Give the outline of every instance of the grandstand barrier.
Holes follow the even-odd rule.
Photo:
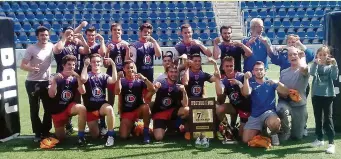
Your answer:
[[[22,59],[24,57],[25,49],[16,49],[16,55],[17,63],[17,67],[19,67]],[[173,47],[161,47],[162,54],[169,52],[173,54],[173,55],[177,53],[176,49]],[[306,45],[307,47],[307,48],[311,49],[315,52],[316,52],[318,48],[322,46],[322,44],[315,44],[310,45]],[[154,62],[155,65],[162,65],[162,60],[160,56],[159,58],[155,57]],[[205,55],[201,54],[202,58],[202,62],[205,63],[207,62],[207,59]],[[52,66],[56,66],[55,60],[54,62],[53,60]],[[284,45],[273,45],[273,47],[282,46]],[[213,50],[213,46],[209,46],[210,50]],[[220,63],[220,60],[216,61],[219,63]],[[270,58],[269,61],[270,63]]]

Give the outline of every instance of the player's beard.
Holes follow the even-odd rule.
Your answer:
[[[260,80],[264,78],[265,75],[264,74],[262,75],[256,75],[255,78]]]
[[[231,39],[232,38],[226,38],[222,37],[223,41],[227,43],[230,43]]]

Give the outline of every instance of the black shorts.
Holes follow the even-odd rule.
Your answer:
[[[153,114],[153,128],[155,129],[159,128],[166,129],[166,128],[171,126],[175,126],[175,123],[174,121],[178,118],[178,116],[177,114],[179,110],[179,108],[174,108],[171,110],[166,110],[162,112],[158,112]],[[173,123],[174,125],[172,125]],[[171,111],[173,112],[170,112]]]

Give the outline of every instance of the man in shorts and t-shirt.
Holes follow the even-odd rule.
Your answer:
[[[242,136],[244,127],[246,122],[247,122],[251,112],[251,99],[248,97],[244,97],[241,92],[243,86],[244,78],[244,74],[234,70],[234,57],[226,57],[222,60],[222,64],[221,64],[225,74],[224,78],[221,81],[216,88],[217,98],[217,102],[219,106],[217,108],[217,115],[221,122],[225,114],[231,114],[231,126],[234,127],[236,123],[237,117],[237,112],[240,118],[239,136]],[[224,103],[227,96],[229,99],[229,103]]]
[[[77,93],[83,94],[85,93],[85,89],[83,84],[80,79],[80,76],[74,71],[75,65],[77,61],[76,57],[72,55],[65,55],[62,60],[63,71],[55,75],[53,79],[51,80],[51,84],[49,88],[48,93],[51,99],[51,104],[49,105],[49,109],[51,113],[55,129],[55,133],[56,137],[60,140],[64,139],[66,134],[65,131],[65,125],[68,124],[69,117],[72,116],[78,115],[78,144],[81,146],[85,146],[86,144],[84,131],[86,123],[86,109],[84,105],[78,104],[74,102],[75,96]]]
[[[178,118],[185,119],[189,116],[188,97],[184,85],[177,84],[178,69],[176,65],[172,64],[166,68],[167,78],[166,78],[159,82],[156,82],[155,86],[157,90],[156,89],[156,94],[155,101],[152,107],[152,118],[154,122],[154,136],[157,141],[164,139],[165,131],[167,126],[167,122],[171,120],[175,120]],[[176,127],[180,125],[176,125]]]
[[[114,62],[110,58],[109,61],[113,70],[114,70],[111,77],[105,73],[101,73],[102,57],[98,54],[92,54],[89,58],[85,59],[84,63],[84,67],[82,71],[81,78],[82,81],[85,85],[86,92],[83,96],[83,101],[85,106],[87,110],[87,122],[91,136],[94,138],[98,137],[100,133],[99,132],[98,120],[102,116],[106,116],[107,122],[107,126],[108,130],[107,135],[108,137],[105,146],[114,146],[114,134],[115,136],[114,127],[114,119],[115,119],[114,115],[113,108],[106,100],[106,89],[108,84],[112,84],[116,82],[117,76],[116,67]],[[86,71],[91,62],[91,72]]]
[[[149,105],[144,102],[142,93],[145,88],[149,92],[155,92],[153,84],[145,77],[141,73],[136,74],[134,64],[132,60],[128,60],[124,62],[124,68],[123,68],[125,75],[125,79],[123,72],[119,72],[118,80],[115,85],[115,94],[119,95],[119,98],[121,98],[121,103],[119,104],[120,110],[119,108],[121,118],[120,131],[120,137],[126,139],[130,134],[132,128],[135,121],[141,118],[143,119],[144,127],[143,131],[144,139],[144,143],[146,144],[150,143],[149,129],[150,119],[150,112]]]
[[[242,90],[244,96],[250,96],[251,100],[251,115],[246,123],[244,127],[243,138],[243,142],[247,143],[260,133],[264,126],[268,127],[271,131],[271,135],[272,145],[279,145],[279,140],[277,134],[281,126],[281,122],[279,118],[276,113],[276,108],[275,104],[276,98],[276,89],[279,94],[287,95],[289,91],[282,83],[271,80],[268,80],[265,76],[265,66],[263,62],[257,61],[254,66],[252,73],[247,71],[244,76],[244,82]],[[252,76],[253,73],[254,78],[249,80]]]

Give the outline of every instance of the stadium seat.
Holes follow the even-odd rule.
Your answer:
[[[28,38],[26,35],[20,35],[18,38],[21,43],[26,43],[26,42]]]
[[[304,19],[306,18],[302,19],[301,24],[303,27],[310,27],[311,23],[309,19]]]
[[[158,6],[158,9],[161,10],[166,10],[167,9],[167,5],[162,1],[161,2]]]
[[[41,13],[37,13],[36,17],[35,18],[39,21],[44,21],[45,19],[45,15]]]
[[[186,15],[187,20],[188,19],[192,19],[192,21],[195,17],[194,13],[192,12],[188,12]]]
[[[197,23],[198,30],[199,29],[206,29],[207,28],[206,23],[202,22],[201,22]]]
[[[175,10],[176,6],[172,1],[169,1],[168,6],[167,4],[167,9],[170,10]]]
[[[247,7],[251,9],[251,8],[255,8],[255,5],[253,1],[248,1],[247,3]]]
[[[258,12],[257,9],[252,9],[251,11],[250,9],[249,15],[252,17],[257,17],[258,16]]]
[[[310,44],[310,40],[308,39],[303,39],[302,43],[305,44]]]
[[[263,1],[256,1],[255,3],[255,7],[259,8],[263,8],[264,6],[264,5]]]
[[[177,15],[177,18],[180,20],[185,20],[186,18],[186,17],[185,13],[181,12],[180,11]]]
[[[278,39],[273,39],[275,40],[272,40],[271,44],[272,42],[272,45],[279,45],[280,44]]]
[[[216,22],[210,22],[209,21],[208,26],[210,29],[215,29],[217,27]]]
[[[32,28],[30,24],[28,23],[24,24],[23,23],[22,27],[25,32],[27,32],[31,31]]]
[[[298,17],[304,17],[306,13],[304,9],[303,8],[299,8],[296,13]]]
[[[61,31],[61,25],[59,24],[53,24],[52,27],[53,30],[56,31]]]
[[[286,28],[291,26],[291,23],[289,18],[284,18],[282,22],[282,26]]]
[[[176,23],[170,23],[168,27],[171,29],[175,30],[179,28],[177,27],[180,26]]]
[[[292,17],[296,16],[296,12],[295,9],[291,8],[289,8],[287,12],[287,16]],[[286,2],[286,1],[285,0],[285,2]]]
[[[178,34],[172,33],[174,34],[171,34],[169,38],[171,38],[169,39],[175,41],[179,39],[179,38]]]
[[[277,38],[280,39],[284,39],[286,35],[286,34],[283,28],[282,28],[278,30],[277,34]]]
[[[192,2],[188,2],[187,0],[185,7],[186,9],[190,10],[194,9],[194,6]]]
[[[308,8],[306,11],[306,15],[310,17],[313,17],[315,15],[315,11],[311,8]]]
[[[324,33],[321,29],[321,31],[317,31],[316,33],[317,37],[319,37],[321,39],[325,38],[324,37]]]
[[[149,10],[149,6],[148,6],[147,2],[143,2],[140,6],[140,10],[146,11]]]
[[[29,3],[29,7],[30,11],[38,11],[39,8],[37,4],[35,3]]]
[[[325,7],[329,6],[329,2],[327,1],[319,1],[319,6],[324,7]]]
[[[137,34],[133,34],[129,36],[130,41],[137,41],[138,39],[138,35]]]
[[[277,8],[281,8],[283,4],[283,2],[281,1],[274,1],[274,6]]]
[[[271,39],[275,38],[275,33],[273,32],[268,32],[267,35],[267,37]]]
[[[20,23],[16,23],[18,24],[14,24],[14,31],[17,32],[21,31],[22,27],[21,27]]]
[[[177,17],[176,13],[172,12],[170,12],[169,14],[168,12],[167,19],[173,20],[176,20],[177,18]]]
[[[203,41],[209,40],[209,37],[207,33],[202,33],[201,35],[200,33],[199,39]]]
[[[139,29],[139,25],[136,23],[132,23],[134,24],[130,24],[130,28],[134,31],[137,31]]]
[[[272,1],[265,1],[265,5],[264,3],[263,7],[268,8],[272,8],[273,6],[273,5]]]
[[[167,34],[162,34],[159,36],[159,40],[162,42],[166,42],[170,39],[169,38]]]
[[[280,19],[281,18],[275,18],[273,22],[273,26],[276,27],[280,27],[282,25]]]
[[[206,12],[206,18],[209,19],[214,19],[215,17],[214,12]]]
[[[290,1],[283,1],[283,2],[282,6],[286,8],[290,8],[292,5]]]
[[[287,10],[286,12],[285,8],[280,8],[278,12],[278,16],[280,17],[284,17],[287,16]],[[277,2],[277,1],[276,0],[276,2]]]
[[[315,13],[316,16],[324,16],[325,13],[324,10],[316,10]]]
[[[67,10],[71,11],[75,10],[75,5],[71,3],[69,3],[69,5],[68,3],[66,7],[67,9]]]
[[[30,35],[29,40],[31,43],[36,43],[37,41],[37,37],[35,36],[31,36]]]
[[[268,16],[267,9],[261,9],[258,14],[259,16],[263,18]]]
[[[51,34],[50,39],[53,43],[56,43],[58,40],[59,39],[57,35],[52,35]]]
[[[197,1],[194,3],[194,5],[196,10],[200,10],[203,9],[202,3]]]
[[[307,35],[308,38],[313,38],[311,39],[315,38],[316,35],[314,31],[307,31],[306,35]]]

